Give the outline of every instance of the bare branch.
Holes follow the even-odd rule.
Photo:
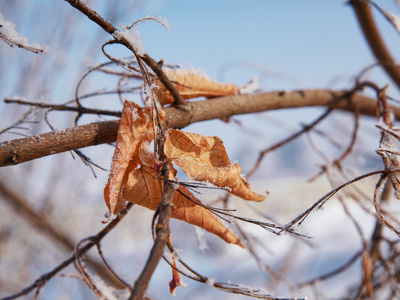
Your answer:
[[[28,294],[35,289],[42,286],[59,272],[65,268],[76,260],[76,255],[74,252],[71,256],[51,271],[43,275],[35,281],[35,282],[18,293],[1,299],[2,300],[9,300],[16,299],[20,297]],[[133,205],[132,203],[128,202],[124,209],[102,230],[97,234],[91,238],[91,241],[77,251],[80,256],[84,254],[97,244],[121,221],[128,211]]]
[[[109,121],[107,122],[94,123],[67,129],[60,131],[55,131],[42,134],[37,136],[5,142],[0,145],[0,165],[4,166],[8,165],[12,165],[38,158],[58,153],[94,145],[113,142],[116,140],[116,136],[119,124],[119,121]]]
[[[47,108],[51,110],[64,111],[70,111],[77,112],[80,114],[89,114],[106,115],[119,117],[121,116],[121,112],[97,109],[86,108],[82,106],[75,107],[66,105],[58,105],[46,103],[40,103],[28,101],[20,99],[9,99],[8,98],[4,99],[5,104],[6,103],[12,103],[22,105],[27,105],[42,108]]]
[[[175,88],[175,86],[170,82],[168,78],[163,71],[161,65],[154,61],[149,55],[146,54],[140,57],[154,72],[167,89],[175,99],[175,104],[180,105],[184,104],[184,100]],[[93,10],[80,1],[72,0],[66,0],[69,4],[80,11],[111,35],[118,31],[114,26],[99,15]],[[118,41],[129,49],[137,56],[135,51],[127,40],[122,36],[118,37]],[[140,61],[137,62],[140,64]]]
[[[360,0],[351,0],[350,3],[353,7],[355,11],[360,25],[366,39],[369,45],[379,64],[381,64],[387,73],[397,85],[400,88],[400,66],[396,64],[394,59],[387,48],[379,32],[373,17],[370,6],[368,3],[370,1]]]
[[[345,187],[350,185],[356,182],[374,175],[385,174],[398,171],[400,170],[391,170],[385,169],[383,170],[375,171],[368,173],[362,175],[352,179],[332,190],[323,196],[304,212],[297,217],[291,221],[285,226],[285,230],[287,230],[291,228],[296,224],[300,225],[308,216],[312,211],[316,209],[320,209],[324,204],[338,192]]]
[[[272,151],[280,148],[284,145],[294,140],[299,137],[304,133],[312,129],[320,122],[324,119],[330,114],[332,110],[330,109],[329,109],[325,112],[313,122],[307,125],[304,125],[302,129],[293,134],[286,138],[281,141],[278,142],[264,150],[262,150],[259,154],[259,156],[255,164],[251,170],[250,170],[246,176],[246,178],[250,178],[257,170],[261,164],[262,160],[266,154]]]
[[[185,110],[180,109],[172,106],[165,108],[166,116],[163,126],[165,128],[183,128],[193,123],[209,120],[225,118],[235,115],[253,113],[281,109],[320,106],[350,111],[357,107],[360,114],[376,116],[376,100],[359,94],[350,94],[346,91],[314,90],[304,90],[290,92],[278,91],[255,94],[229,96],[202,101],[188,102]],[[107,121],[70,128],[63,131],[45,133],[38,136],[4,142],[0,144],[0,166],[14,165],[34,159],[62,152],[105,143],[115,142],[120,121]],[[391,107],[396,117],[400,119],[400,107]]]

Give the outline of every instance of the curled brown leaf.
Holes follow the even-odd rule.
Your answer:
[[[214,216],[214,214],[207,209],[202,207],[188,199],[189,198],[196,202],[201,203],[198,199],[194,197],[188,189],[179,185],[179,191],[175,191],[173,198],[173,206],[171,212],[171,217],[202,228],[211,233],[215,234],[228,243],[236,244],[243,247],[238,237]],[[123,186],[121,195],[124,200],[143,206],[155,211],[160,203],[163,189],[163,181],[158,179],[156,170],[148,166],[144,165],[139,168],[129,172],[125,185]]]
[[[168,130],[167,137],[164,147],[164,153],[192,179],[197,181],[208,182],[216,186],[227,189],[231,193],[246,200],[261,201],[265,199],[265,196],[260,195],[252,191],[249,184],[241,175],[241,168],[239,164],[232,164],[228,156],[221,140],[217,137],[204,136],[197,134],[184,132],[177,130]]]
[[[121,200],[119,196],[123,183],[127,175],[126,169],[135,169],[141,162],[140,157],[138,154],[142,144],[146,142],[150,142],[154,137],[153,130],[153,126],[151,120],[151,111],[146,108],[142,108],[133,102],[125,101],[118,133],[115,151],[112,160],[111,168],[107,184],[104,190],[104,195],[105,201],[111,213],[116,215],[124,206],[125,202]]]
[[[174,83],[177,90],[185,100],[200,97],[215,97],[231,95],[239,93],[240,89],[236,84],[221,84],[209,79],[206,75],[194,70],[187,70],[177,69],[179,70],[163,69],[164,73],[166,74],[170,81]],[[158,88],[154,91],[161,105],[165,105],[173,103],[174,99],[168,91],[160,81],[157,78],[154,83]]]

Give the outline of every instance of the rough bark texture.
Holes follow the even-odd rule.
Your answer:
[[[165,128],[183,128],[193,123],[209,120],[229,117],[235,115],[267,111],[271,110],[317,106],[325,106],[352,111],[356,106],[361,114],[372,116],[376,116],[376,100],[357,94],[350,95],[347,91],[313,90],[302,90],[298,91],[279,91],[245,95],[237,95],[192,102],[188,102],[183,106],[165,108],[166,116],[163,126]],[[14,165],[42,157],[62,152],[105,143],[110,143],[116,141],[119,120],[99,122],[58,131],[45,133],[37,136],[4,142],[0,144],[0,166]],[[392,107],[396,118],[400,119],[400,107]]]

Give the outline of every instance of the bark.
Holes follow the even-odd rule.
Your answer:
[[[173,128],[183,128],[193,123],[209,120],[227,118],[236,115],[283,109],[318,106],[322,106],[351,111],[357,108],[360,114],[372,116],[376,116],[376,100],[359,94],[351,94],[346,91],[314,90],[300,90],[298,91],[278,91],[244,95],[237,95],[192,102],[188,102],[182,106],[173,106],[165,108],[166,118],[163,125],[164,129]],[[31,137],[7,141],[0,144],[0,166],[14,165],[35,159],[58,153],[100,144],[116,142],[119,120],[109,121],[89,124],[59,131],[50,132]],[[392,107],[395,117],[400,119],[400,107]]]

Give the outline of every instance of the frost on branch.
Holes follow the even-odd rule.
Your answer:
[[[135,29],[131,29],[127,26],[121,25],[122,29],[121,31],[116,31],[113,35],[115,38],[119,40],[119,39],[124,38],[132,47],[135,51],[137,55],[141,56],[145,54],[145,50],[144,50],[142,37],[139,31]]]
[[[118,40],[122,38],[126,40],[131,46],[133,48],[137,55],[142,56],[146,54],[145,50],[143,46],[143,41],[142,37],[140,33],[137,29],[134,29],[134,27],[138,22],[142,23],[149,20],[153,20],[159,23],[169,30],[170,30],[170,26],[166,18],[160,17],[152,17],[148,16],[135,21],[131,26],[120,25],[123,30],[114,32],[113,36]]]
[[[370,1],[370,4],[374,5],[384,16],[394,27],[399,34],[400,32],[400,20],[399,16],[396,15],[383,9],[373,1]]]
[[[20,48],[23,48],[29,51],[36,53],[40,53],[44,52],[47,53],[51,50],[49,46],[41,46],[38,42],[29,45],[28,38],[22,35],[15,30],[16,26],[15,24],[4,19],[3,15],[0,12],[0,38],[12,47],[12,46],[16,46]]]

